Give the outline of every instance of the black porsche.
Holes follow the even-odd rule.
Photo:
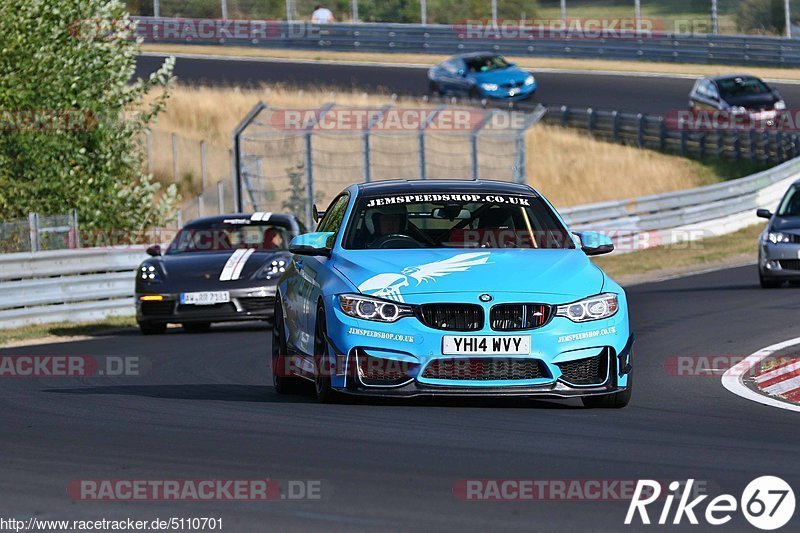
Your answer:
[[[287,247],[291,239],[304,231],[302,224],[292,215],[258,212],[250,214],[234,214],[195,219],[182,228],[163,254],[159,245],[151,246],[146,252],[153,257],[144,261],[137,270],[135,292],[137,321],[143,334],[158,334],[164,332],[168,323],[179,323],[186,331],[199,332],[207,330],[213,322],[252,320],[272,320],[277,280],[284,271],[291,257]]]

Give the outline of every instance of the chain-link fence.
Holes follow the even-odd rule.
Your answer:
[[[31,252],[77,248],[79,247],[78,226],[78,211],[74,210],[69,214],[42,215],[35,213],[30,213],[27,219],[19,219],[0,222],[0,253]]]
[[[430,104],[413,107],[393,105],[371,108],[356,108],[330,104],[314,109],[274,109],[259,103],[237,137],[238,155],[238,205],[242,211],[286,211],[299,214],[310,227],[313,202],[324,203],[351,183],[396,179],[489,179],[525,182],[525,134],[544,114],[544,108],[523,112]]]

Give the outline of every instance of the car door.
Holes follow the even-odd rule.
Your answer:
[[[298,339],[298,343],[304,353],[313,355],[314,330],[317,305],[318,299],[322,291],[319,281],[321,271],[326,268],[330,259],[324,256],[302,256],[296,255],[293,260],[297,275],[297,291],[301,305],[297,306],[301,309],[302,317],[298,322],[301,332]],[[344,217],[350,198],[349,193],[343,193],[330,204],[317,228],[316,232],[334,232],[334,237],[330,240],[331,244],[343,225]]]

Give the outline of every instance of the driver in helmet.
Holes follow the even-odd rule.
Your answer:
[[[369,234],[368,245],[372,245],[378,242],[385,237],[392,235],[405,235],[408,224],[408,215],[406,206],[401,204],[394,204],[377,207],[367,211],[365,215],[365,223]]]

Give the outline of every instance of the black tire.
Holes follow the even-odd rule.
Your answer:
[[[182,328],[188,333],[205,333],[209,331],[211,326],[211,322],[195,322],[191,323],[183,323]]]
[[[482,96],[480,92],[476,87],[472,87],[469,91],[468,94],[469,98],[473,100],[481,100]]]
[[[442,90],[438,83],[434,82],[435,81],[430,81],[429,84],[429,93],[432,95],[441,97],[445,94]]]
[[[773,289],[778,288],[782,285],[782,281],[773,279],[767,278],[759,271],[759,279],[761,288],[768,289]]]
[[[317,399],[322,403],[337,403],[340,399],[340,394],[331,387],[330,370],[328,361],[329,351],[329,344],[327,340],[327,329],[324,309],[321,304],[317,310],[315,325],[314,350],[315,370],[315,388]]]
[[[166,323],[144,323],[140,322],[138,323],[141,333],[144,335],[156,335],[163,334],[166,330]]]
[[[632,394],[632,387],[633,383],[632,374],[628,374],[628,380],[626,390],[619,392],[610,394],[595,396],[590,396],[581,398],[584,407],[589,408],[604,408],[617,409],[626,407],[630,402]]]
[[[300,378],[285,376],[287,366],[285,362],[285,358],[287,354],[287,345],[285,335],[281,300],[278,297],[275,304],[275,312],[272,326],[271,369],[273,386],[277,394],[290,394],[296,392],[299,387],[300,382]]]

